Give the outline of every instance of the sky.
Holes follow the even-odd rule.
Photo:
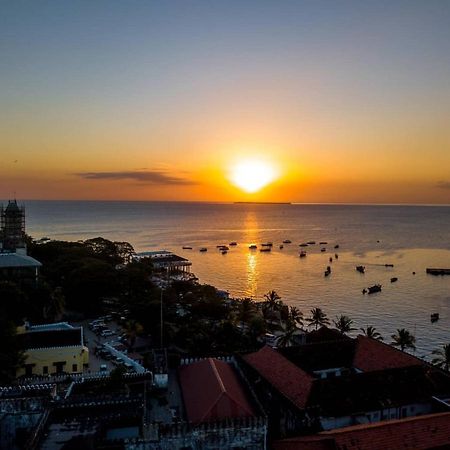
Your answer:
[[[180,0],[69,0],[42,1],[1,0],[0,5],[0,198],[37,199],[100,199],[224,201],[266,201],[372,203],[450,203],[450,0],[301,1],[279,0],[202,1]],[[232,181],[241,161],[254,177],[263,163],[274,173],[269,183],[255,192],[248,193]]]

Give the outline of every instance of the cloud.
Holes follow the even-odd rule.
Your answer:
[[[138,171],[101,172],[85,172],[75,173],[76,176],[89,180],[131,180],[146,184],[161,185],[192,185],[197,183],[188,179],[180,178],[170,175],[162,171],[153,170],[145,171]]]
[[[436,186],[439,188],[444,189],[450,190],[450,181],[439,181]]]

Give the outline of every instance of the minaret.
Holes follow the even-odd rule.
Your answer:
[[[10,201],[5,209],[2,205],[0,211],[0,251],[14,252],[24,254],[26,254],[25,229],[25,211],[24,207],[19,207],[16,200]]]

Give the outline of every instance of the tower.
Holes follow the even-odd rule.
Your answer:
[[[0,251],[14,252],[19,253],[26,253],[25,232],[25,211],[24,207],[19,207],[16,200],[10,200],[5,208],[1,205],[0,212]]]

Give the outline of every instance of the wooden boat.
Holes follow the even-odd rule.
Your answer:
[[[272,247],[273,245],[273,243],[272,242],[268,242],[266,243],[262,243],[261,246],[266,247]]]
[[[382,286],[379,284],[377,284],[370,287],[369,286],[367,290],[369,295],[370,294],[371,294],[379,292],[382,290]]]
[[[304,251],[302,250],[299,255],[300,258],[306,257],[307,255],[306,251]]]
[[[226,250],[222,250],[221,253],[223,255],[225,255],[229,252]]]
[[[320,243],[319,241],[319,245],[326,245],[329,243],[325,241],[321,241]]]
[[[281,244],[279,247],[279,249],[283,249],[284,247],[285,246]]]
[[[340,247],[339,244],[337,244],[333,247],[336,249],[338,249]]]
[[[385,264],[385,267],[394,267],[394,264]]]
[[[432,323],[437,322],[439,319],[439,313],[433,313],[430,315],[430,319]]]
[[[251,250],[257,249],[257,245],[253,244],[252,243],[249,247],[250,251]]]
[[[326,252],[326,248],[321,248],[320,252],[321,251],[322,252]]]
[[[306,247],[309,245],[306,243],[302,243],[298,245],[301,247]]]
[[[391,283],[393,283],[399,280],[398,279],[397,277],[393,277],[390,279]]]
[[[446,268],[427,268],[426,271],[427,274],[436,275],[450,275],[450,269]]]
[[[233,241],[229,243],[229,246],[236,246],[237,244],[237,242]]]
[[[291,240],[287,239],[283,240],[283,243],[286,244],[290,244],[291,242]]]
[[[361,273],[364,274],[365,272],[365,266],[356,266],[356,270]]]
[[[314,241],[308,241],[307,244],[310,245],[314,245],[317,243]]]
[[[219,247],[218,247],[220,251],[226,250],[226,251],[230,249],[228,248],[230,247],[223,245]]]
[[[269,252],[271,251],[271,247],[264,247],[260,249],[260,252]]]
[[[327,268],[325,272],[324,271],[324,276],[326,277],[330,275],[331,273],[331,267],[329,266],[327,266]]]
[[[198,250],[201,252],[207,252],[207,248],[205,247],[203,247]]]
[[[183,246],[182,249],[188,250],[192,250],[192,247],[190,246]]]
[[[339,255],[337,254],[335,254],[335,259],[338,259],[339,257]]]

